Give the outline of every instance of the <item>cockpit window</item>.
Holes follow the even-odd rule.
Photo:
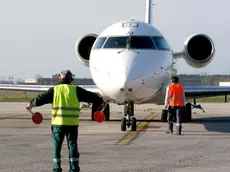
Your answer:
[[[93,47],[93,49],[97,49],[102,48],[103,45],[107,38],[105,37],[100,37],[102,38],[98,38],[95,43]]]
[[[106,43],[105,42],[104,48],[126,48],[126,44],[127,40],[128,37],[111,37],[109,38],[108,39]]]
[[[152,37],[142,36],[132,36],[130,42],[130,48],[137,49],[155,49],[154,43],[153,42],[151,38]]]
[[[164,50],[170,50],[166,42],[163,38],[164,37],[153,37],[153,40],[157,49]]]
[[[122,36],[118,37],[109,37],[108,39],[105,37],[98,38],[95,43],[93,48],[95,49],[100,48],[104,45],[103,49],[104,48],[108,48],[121,49],[126,48],[129,46],[133,49],[153,49],[166,50],[170,50],[166,42],[163,37],[156,36],[152,37],[146,36],[129,36],[131,37],[125,36]]]

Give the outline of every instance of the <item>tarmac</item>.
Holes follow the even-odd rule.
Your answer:
[[[216,103],[210,104],[204,103],[202,105],[206,113],[198,109],[193,109],[193,121],[188,123],[183,123],[183,131],[181,137],[174,134],[166,134],[167,123],[160,122],[160,113],[163,106],[151,105],[135,105],[135,115],[138,121],[137,132],[131,132],[129,127],[126,132],[121,131],[120,121],[123,116],[123,106],[119,106],[114,104],[110,104],[111,110],[111,121],[106,121],[102,123],[98,123],[90,120],[90,110],[84,109],[80,115],[79,138],[80,166],[82,172],[183,172],[229,172],[230,166],[230,107],[229,103]],[[25,110],[26,103],[0,103],[0,172],[48,172],[52,171],[52,148],[50,122],[50,114],[51,106],[47,105],[33,109],[34,112],[41,112],[44,118],[43,124],[37,125],[33,124],[31,118],[31,114]],[[63,171],[67,172],[69,167],[68,160],[68,150],[65,138],[62,150],[62,163]]]

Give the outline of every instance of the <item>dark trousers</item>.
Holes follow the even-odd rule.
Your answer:
[[[66,136],[69,153],[69,172],[78,172],[80,171],[79,162],[79,156],[77,140],[78,140],[78,126],[52,126],[51,128],[52,132],[52,136],[53,152],[53,172],[62,172],[61,163],[61,150],[64,138]]]
[[[178,134],[179,133],[181,133],[182,125],[182,115],[183,107],[177,106],[169,106],[168,111],[168,124],[169,130],[173,131],[173,122],[176,121],[176,126]]]

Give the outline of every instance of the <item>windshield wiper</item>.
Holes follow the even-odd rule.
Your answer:
[[[132,50],[138,54],[139,54],[139,52],[131,48],[130,45],[131,36],[129,36],[126,43],[126,47],[123,49],[119,51],[118,50],[118,54],[119,54],[125,50]]]

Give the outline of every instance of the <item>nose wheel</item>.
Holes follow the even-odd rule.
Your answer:
[[[126,127],[130,128],[131,126],[131,131],[136,131],[136,118],[134,116],[134,106],[133,102],[130,102],[124,105],[124,113],[125,117],[122,118],[121,123],[121,129],[122,131],[126,131]]]

